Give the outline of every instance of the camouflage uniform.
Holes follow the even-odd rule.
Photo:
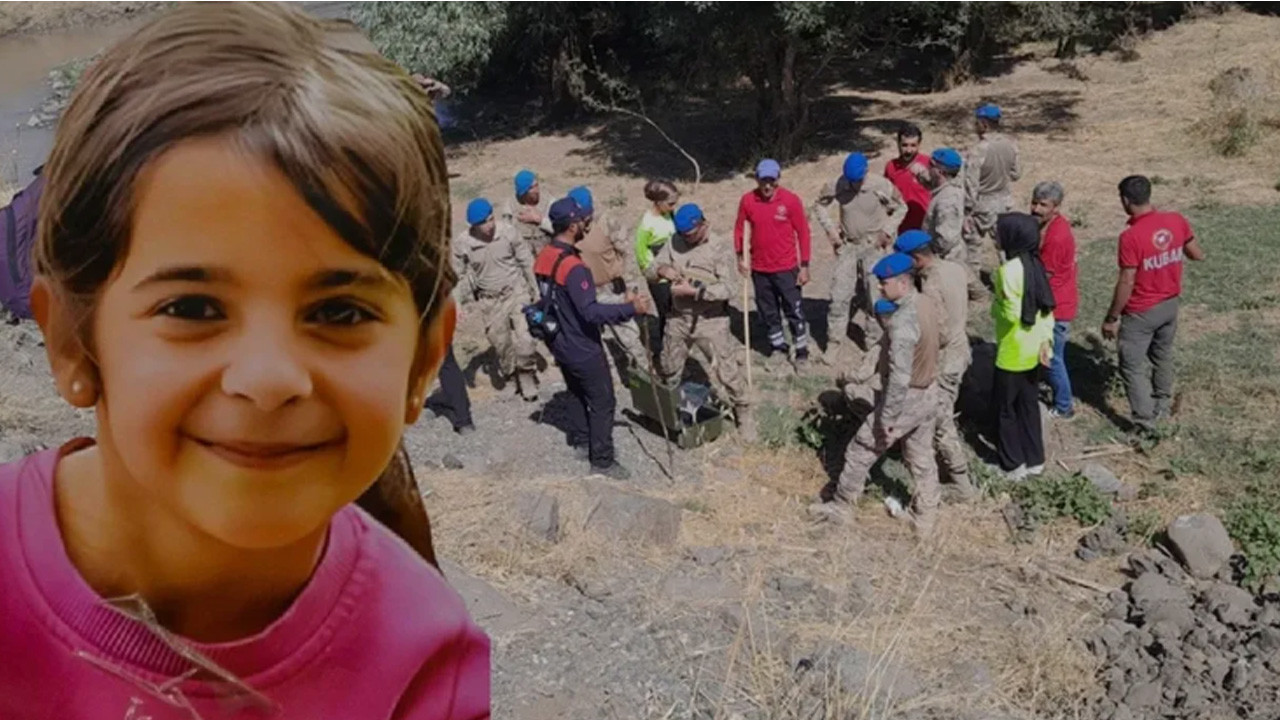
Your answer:
[[[498,222],[493,241],[484,241],[473,236],[469,230],[458,235],[452,243],[452,259],[458,282],[454,290],[454,299],[461,305],[475,303],[485,324],[485,335],[497,355],[498,375],[506,379],[515,373],[522,394],[528,397],[536,382],[538,355],[536,343],[530,334],[522,307],[537,298],[536,282],[528,246],[518,237],[514,228],[505,223]]]
[[[870,270],[887,252],[880,245],[884,239],[893,239],[906,214],[907,207],[898,189],[882,176],[867,175],[856,194],[851,182],[842,175],[837,180],[826,184],[810,210],[829,238],[838,237],[840,241],[831,283],[831,302],[828,319],[828,352],[843,344],[846,338],[851,315],[860,309],[863,318],[859,326],[863,332],[866,347],[870,348],[880,339],[881,330],[872,313],[872,306],[877,295],[874,281],[870,276]],[[838,204],[840,219],[839,229],[834,226],[826,208],[834,201]]]
[[[538,254],[549,242],[554,233],[548,217],[551,195],[543,188],[539,204],[535,208],[541,215],[542,219],[539,224],[526,223],[519,220],[518,214],[522,206],[518,201],[509,201],[504,204],[499,219],[514,228],[517,234],[526,244],[530,252],[530,257],[535,259]],[[530,273],[533,267],[530,263]]]
[[[591,271],[597,288],[597,301],[607,304],[622,304],[627,302],[625,295],[627,288],[639,286],[638,265],[627,256],[632,244],[619,224],[611,218],[603,218],[597,215],[588,234],[578,245],[581,256]],[[627,384],[627,373],[632,366],[648,370],[649,354],[643,342],[640,329],[636,321],[632,319],[620,324],[609,325],[602,329],[603,338],[610,351],[606,354],[624,385]]]
[[[989,132],[971,149],[965,163],[964,176],[965,208],[972,221],[971,228],[965,232],[965,241],[968,246],[968,261],[976,275],[983,268],[984,260],[994,246],[994,234],[997,215],[1013,210],[1012,185],[1020,176],[1018,149],[1014,139],[999,132]]]
[[[969,249],[966,245],[964,233],[965,203],[964,191],[958,179],[949,179],[932,191],[932,198],[924,219],[922,228],[931,234],[933,251],[941,259],[953,261],[965,267],[970,297],[982,297],[982,288],[977,270],[970,262]]]
[[[941,312],[932,299],[918,293],[912,293],[898,301],[898,309],[890,316],[886,335],[881,342],[881,374],[884,388],[874,414],[864,422],[848,446],[843,469],[834,490],[835,499],[853,503],[861,497],[872,466],[895,444],[901,440],[903,457],[914,481],[913,506],[918,523],[927,528],[940,501],[940,493],[933,441],[938,405],[937,373]],[[883,445],[877,438],[879,428],[885,432]]]
[[[672,266],[686,279],[703,283],[696,298],[673,296],[671,311],[667,318],[666,333],[659,366],[664,384],[673,385],[680,380],[691,348],[697,346],[711,362],[714,370],[710,374],[739,411],[744,411],[750,404],[746,392],[742,345],[731,334],[729,300],[738,294],[740,283],[735,260],[731,253],[732,243],[713,235],[695,245],[688,243],[682,235],[677,234],[655,252],[654,260],[645,271],[649,280],[657,280],[660,267]]]
[[[958,263],[934,257],[931,266],[920,272],[920,284],[922,293],[934,301],[942,312],[938,375],[938,413],[934,441],[950,479],[966,493],[971,489],[968,474],[968,459],[961,443],[955,420],[955,406],[963,377],[971,361],[971,354],[967,331],[967,276],[965,267]]]

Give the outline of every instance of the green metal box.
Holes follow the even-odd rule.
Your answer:
[[[682,388],[688,385],[669,387],[652,380],[648,374],[640,370],[632,370],[629,386],[631,390],[632,404],[635,410],[655,422],[665,426],[672,441],[682,449],[689,450],[715,440],[723,433],[726,419],[726,410],[712,398],[698,404],[694,415],[682,407]]]

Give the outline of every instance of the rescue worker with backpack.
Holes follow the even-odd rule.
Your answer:
[[[14,321],[32,319],[29,297],[34,273],[31,263],[32,248],[35,243],[38,205],[45,183],[42,165],[34,171],[35,179],[24,188],[15,194],[8,205],[0,209],[0,305],[13,317]]]
[[[600,330],[602,326],[627,322],[648,311],[648,302],[643,296],[627,291],[624,303],[606,304],[598,301],[591,272],[581,258],[576,245],[586,237],[586,216],[575,200],[567,197],[553,203],[547,213],[555,235],[533,262],[541,300],[525,309],[532,335],[545,341],[562,372],[567,386],[575,401],[570,403],[568,415],[568,442],[588,458],[593,471],[616,480],[629,479],[630,472],[616,461],[612,436],[616,399]]]

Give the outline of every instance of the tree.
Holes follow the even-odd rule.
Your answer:
[[[467,89],[475,86],[488,65],[500,38],[506,31],[508,20],[508,2],[372,2],[357,4],[354,18],[384,54],[410,71],[443,78],[455,89]]]

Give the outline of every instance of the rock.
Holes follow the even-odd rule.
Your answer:
[[[1200,711],[1208,708],[1213,698],[1213,694],[1207,689],[1195,683],[1184,689],[1184,694],[1177,706],[1181,709],[1191,711]]]
[[[1125,486],[1110,469],[1100,463],[1090,462],[1082,466],[1079,472],[1086,479],[1101,493],[1114,495],[1119,493]]]
[[[1083,561],[1088,562],[1095,560],[1103,556],[1112,556],[1120,554],[1127,548],[1127,521],[1122,511],[1118,511],[1101,524],[1087,533],[1081,538],[1075,555]]]
[[[696,546],[690,548],[687,552],[687,556],[699,565],[711,567],[723,561],[732,555],[732,551],[728,548],[711,546]]]
[[[1163,690],[1161,684],[1156,682],[1144,682],[1133,685],[1125,696],[1123,706],[1127,706],[1131,710],[1143,710],[1156,707],[1160,702]]]
[[[23,447],[18,443],[0,440],[0,464],[2,464],[16,461],[22,458],[26,453],[23,452]]]
[[[1149,619],[1157,611],[1170,606],[1175,607],[1188,608],[1192,605],[1190,596],[1185,589],[1174,584],[1167,578],[1159,574],[1150,572],[1142,575],[1130,584],[1129,593],[1133,604],[1143,616]]]
[[[867,577],[855,577],[850,580],[848,587],[844,605],[847,612],[851,615],[857,616],[866,611],[874,600],[875,591],[872,583]]]
[[[1218,582],[1213,585],[1205,595],[1204,602],[1208,609],[1224,624],[1236,628],[1246,627],[1251,621],[1256,607],[1252,594],[1237,586],[1226,583]]]
[[[1151,624],[1164,623],[1172,625],[1177,631],[1180,636],[1195,627],[1197,618],[1192,608],[1179,604],[1167,603],[1158,607],[1153,611],[1145,615],[1145,621]]]
[[[558,540],[560,531],[559,504],[558,498],[545,492],[523,491],[516,497],[516,512],[518,520],[523,530],[535,539],[553,543]]]
[[[1224,680],[1224,687],[1228,690],[1236,692],[1244,690],[1248,685],[1250,679],[1248,664],[1246,660],[1239,658],[1233,663],[1230,670]]]
[[[912,699],[922,692],[922,685],[914,673],[900,663],[853,648],[848,648],[840,653],[835,665],[840,685],[847,694],[868,698],[874,690],[876,701],[889,705],[899,701]]]
[[[1123,704],[1118,704],[1111,716],[1111,720],[1134,720],[1134,715],[1127,705]]]
[[[38,127],[41,123],[40,117],[34,113],[28,120],[26,124],[28,127],[33,128]]]
[[[742,595],[740,588],[730,580],[717,576],[698,576],[670,575],[663,581],[662,592],[672,603],[702,606],[741,600]]]
[[[804,602],[814,595],[815,585],[813,579],[785,575],[774,578],[771,584],[785,602],[799,604]]]
[[[1231,668],[1231,663],[1224,657],[1218,656],[1216,657],[1210,657],[1207,662],[1209,678],[1212,686],[1216,688],[1223,688],[1224,681]]]
[[[532,617],[509,600],[499,591],[483,580],[469,574],[462,567],[447,559],[440,559],[440,566],[446,581],[462,596],[470,615],[481,628],[493,637],[502,637],[527,628],[534,623]]]
[[[1270,656],[1280,649],[1280,630],[1270,626],[1266,626],[1261,629],[1251,642],[1259,655],[1266,656]]]
[[[453,453],[447,453],[441,458],[441,463],[446,469],[457,470],[464,469],[464,462]]]
[[[631,542],[660,546],[673,546],[678,538],[682,517],[680,508],[667,501],[610,488],[606,486],[599,486],[595,492],[595,501],[586,521],[586,527],[609,537]]]
[[[1212,514],[1202,513],[1177,517],[1167,528],[1169,543],[1176,556],[1193,577],[1204,579],[1213,578],[1234,553],[1234,547],[1222,523]]]

